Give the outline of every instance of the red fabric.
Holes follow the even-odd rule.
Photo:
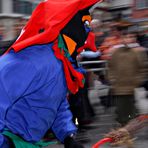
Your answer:
[[[54,51],[55,56],[62,61],[64,69],[65,75],[66,80],[68,89],[72,92],[71,93],[75,94],[78,91],[80,87],[83,87],[84,83],[83,85],[83,81],[84,77],[83,74],[82,74],[74,69],[68,59],[63,55],[65,53],[61,54],[61,50],[62,49],[58,48],[58,43],[57,39],[54,43],[53,49]],[[73,77],[74,79],[71,78]]]
[[[77,51],[79,53],[83,51],[85,49],[89,49],[95,52],[97,51],[97,48],[95,44],[95,34],[93,32],[89,32],[86,42],[85,42],[84,46],[80,47]]]
[[[33,45],[39,44],[43,44],[51,42],[55,40],[59,34],[60,30],[65,26],[78,11],[88,7],[102,0],[55,0],[57,1],[52,0],[48,0],[44,2],[41,2],[34,11],[28,23],[27,24],[24,28],[24,32],[11,47],[12,48],[17,52],[26,47]],[[41,33],[39,33],[40,28],[41,29],[45,29],[45,31]]]

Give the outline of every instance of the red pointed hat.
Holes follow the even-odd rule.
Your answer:
[[[34,11],[30,19],[27,24],[22,31],[20,35],[16,41],[11,47],[11,49],[13,48],[15,52],[17,52],[24,48],[32,45],[43,44],[49,43],[53,41],[58,37],[59,33],[64,26],[68,23],[77,12],[86,8],[98,2],[100,2],[103,0],[55,0],[57,1],[49,0],[45,0],[45,1],[40,3]]]

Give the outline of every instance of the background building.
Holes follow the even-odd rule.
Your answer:
[[[126,21],[134,25],[134,26],[130,27],[134,30],[140,29],[138,30],[144,29],[148,30],[148,0],[103,0],[105,1],[101,4],[102,5],[98,4],[93,7],[93,16],[96,18],[101,20],[102,21],[108,21],[109,23],[112,21],[120,21],[118,20]]]
[[[109,2],[111,6],[110,8],[110,12],[111,12],[114,19],[117,17],[121,17],[123,19],[127,19],[131,17],[132,12],[132,8],[133,0],[108,0],[108,2]]]
[[[148,31],[148,0],[134,0],[133,5],[133,11],[132,15],[133,17],[133,22],[137,23],[140,27],[142,29],[147,29]]]
[[[8,41],[6,40],[13,40],[19,34],[22,27],[26,22],[34,9],[38,4],[41,0],[0,0],[0,37],[1,35],[0,40]]]
[[[130,21],[137,24],[141,27],[147,28],[148,24],[148,0],[105,0],[101,3],[97,4],[91,8],[91,13],[94,19],[98,19],[100,23],[102,22],[106,22],[108,23],[103,23],[102,27],[102,29],[107,27],[103,24],[109,24],[112,20],[120,19],[118,18],[125,20]],[[21,29],[26,23],[30,16],[32,12],[41,0],[0,0],[0,41],[2,40],[6,41],[15,39],[18,35],[19,34]]]

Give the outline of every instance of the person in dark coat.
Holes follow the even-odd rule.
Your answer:
[[[117,119],[118,122],[124,125],[125,124],[132,118],[133,118],[138,114],[137,110],[135,106],[134,89],[138,87],[143,83],[146,78],[147,67],[146,66],[146,55],[144,49],[139,46],[133,46],[136,44],[130,44],[132,40],[135,40],[135,38],[132,34],[128,34],[123,36],[123,43],[122,47],[116,49],[113,53],[111,58],[109,62],[108,77],[111,87],[112,95],[114,96],[115,100],[116,109]]]

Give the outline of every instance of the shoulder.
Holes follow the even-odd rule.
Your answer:
[[[11,52],[7,54],[2,56],[1,58],[0,56],[0,72],[6,71],[5,72],[15,71],[19,71],[22,72],[20,71],[31,70],[29,69],[35,70],[35,69],[32,63],[28,60],[26,60],[22,58],[13,52]]]
[[[34,70],[38,72],[39,73],[45,73],[46,70],[48,72],[51,71],[55,72],[63,70],[62,69],[62,65],[61,61],[60,61],[56,58],[52,49],[52,44],[46,44],[44,45],[37,45],[28,47],[19,52],[15,53],[13,50],[11,51],[7,54],[1,57],[0,58],[0,71],[3,69],[16,69],[22,71],[29,70],[33,71]]]

